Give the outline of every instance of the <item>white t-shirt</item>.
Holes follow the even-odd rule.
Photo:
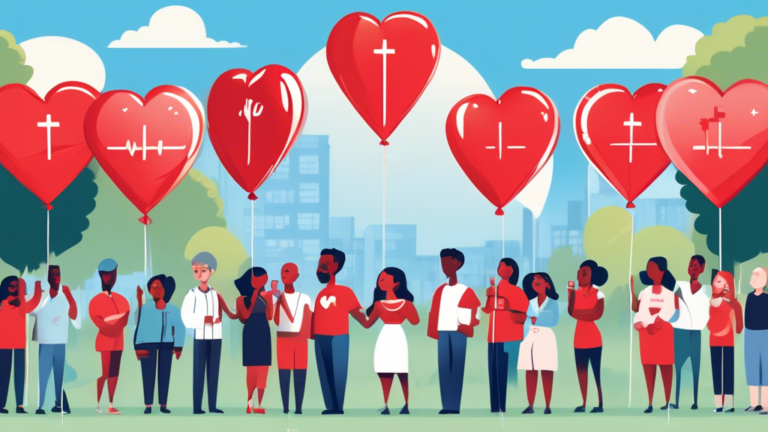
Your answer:
[[[282,307],[279,308],[280,322],[277,328],[277,332],[290,332],[297,333],[301,331],[303,320],[303,314],[306,306],[309,306],[312,311],[313,305],[309,296],[302,293],[295,292],[293,293],[283,293],[282,295],[287,307],[291,312],[294,317],[294,322],[291,323],[285,311]]]
[[[453,286],[446,284],[443,289],[440,304],[437,328],[438,331],[457,331],[459,324],[469,325],[471,321],[471,309],[464,308],[460,308],[459,304],[468,287],[465,285],[458,283]]]
[[[206,292],[202,292],[198,286],[188,291],[183,302],[181,310],[182,320],[187,329],[193,329],[196,340],[220,340],[222,337],[222,330],[221,317],[219,314],[218,294],[211,286]],[[214,324],[205,323],[205,316],[214,316]],[[216,323],[216,319],[220,320]]]
[[[36,317],[32,339],[41,344],[66,344],[68,340],[69,318],[69,303],[66,297],[63,293],[59,292],[55,298],[51,298],[48,291],[37,307],[31,314]],[[79,328],[77,321],[73,320],[72,321],[76,328]]]
[[[638,297],[639,305],[639,310],[634,319],[634,323],[642,322],[646,327],[654,323],[657,316],[663,320],[668,322],[674,315],[675,311],[675,294],[663,286],[659,294],[653,293],[653,287],[649,286],[642,291]],[[652,314],[650,309],[659,309],[658,313]]]
[[[694,294],[691,293],[691,289],[690,282],[684,281],[677,281],[678,288],[676,291],[680,297],[679,306],[679,316],[677,320],[671,324],[677,329],[690,330],[703,330],[707,325],[709,318],[709,314],[710,298],[708,294],[711,290],[710,286],[704,285]]]

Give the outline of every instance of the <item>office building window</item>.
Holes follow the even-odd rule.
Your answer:
[[[317,183],[300,183],[299,188],[299,195],[300,203],[318,203],[320,199],[319,184]]]
[[[266,219],[266,229],[283,229],[290,224],[290,216],[286,215],[274,216],[270,215],[265,217]]]
[[[299,158],[299,174],[319,174],[319,157],[316,155],[301,155]]]
[[[302,249],[302,252],[307,258],[314,259],[318,258],[320,251],[320,241],[317,239],[312,239],[310,240],[303,240],[301,245]]]
[[[280,191],[273,191],[267,192],[265,198],[268,203],[293,203],[294,199],[294,191],[288,191],[282,190]]]
[[[279,165],[271,177],[271,178],[276,179],[289,179],[290,169],[289,157],[285,157]]]
[[[319,213],[298,213],[297,223],[300,230],[319,230],[320,217]]]

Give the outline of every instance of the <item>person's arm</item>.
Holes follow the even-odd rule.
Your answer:
[[[89,315],[91,320],[100,332],[107,336],[112,337],[116,336],[120,332],[123,328],[106,322],[100,313],[101,313],[98,308],[94,306],[94,298],[91,302],[89,306]]]
[[[307,338],[312,337],[312,327],[313,319],[311,307],[309,303],[304,305],[300,334]]]
[[[181,310],[181,316],[185,326],[190,329],[203,330],[206,323],[206,315],[205,304],[200,305],[196,305],[196,295],[194,291],[190,290],[185,297]]]
[[[179,357],[180,358],[183,348],[185,342],[186,334],[186,329],[182,320],[180,313],[178,309],[174,309],[171,314],[172,318],[172,332],[174,340],[174,352],[178,361]]]
[[[484,313],[489,314],[495,309],[495,300],[494,296],[487,296],[486,301],[486,305],[481,309]]]
[[[407,318],[409,322],[413,325],[418,325],[420,321],[420,316],[419,318],[418,312],[415,306],[412,302],[407,302],[408,307],[407,314]]]
[[[246,308],[245,303],[245,296],[241,296],[237,298],[235,306],[237,319],[238,318],[241,323],[245,324],[249,318],[251,312],[254,305],[253,299],[252,299],[250,308]]]
[[[574,288],[569,288],[567,292],[568,292],[567,305],[567,311],[569,315],[578,320],[579,319],[578,317],[574,315],[575,297],[576,293],[576,289]]]
[[[604,299],[599,299],[594,307],[590,309],[586,310],[572,310],[570,314],[573,317],[578,320],[591,322],[599,320],[602,316],[604,312]]]
[[[367,321],[367,317],[365,315],[362,311],[362,307],[359,302],[359,301],[353,291],[349,289],[350,300],[350,304],[352,305],[351,309],[349,310],[349,314],[354,318],[362,325],[364,326]]]
[[[273,298],[271,293],[266,292],[262,292],[262,297],[266,303],[266,310],[265,312],[267,320],[270,321],[273,319],[274,315],[274,307],[272,298]]]
[[[364,328],[368,329],[373,326],[375,322],[379,319],[380,316],[378,307],[374,306],[372,312],[371,310],[371,314],[366,317],[365,321],[361,323]]]
[[[22,313],[28,314],[36,309],[41,299],[42,295],[42,286],[41,281],[37,281],[35,285],[33,297],[27,302],[25,293],[26,289],[26,284],[22,282],[24,279],[19,278],[18,290],[20,302],[19,308]]]
[[[218,301],[221,310],[231,319],[238,319],[237,314],[231,311],[226,301],[220,292],[217,291]]]
[[[634,279],[634,275],[630,276],[630,293],[632,301],[631,302],[631,310],[636,313],[639,312],[639,302],[638,298],[635,293]]]
[[[69,305],[68,314],[69,318],[73,321],[77,320],[78,314],[78,309],[77,304],[68,286],[62,286],[62,292],[67,300]]]
[[[550,299],[546,307],[543,309],[541,311],[537,318],[536,325],[543,327],[554,327],[558,324],[559,320],[559,307],[556,301],[552,299]]]
[[[480,306],[480,302],[475,293],[474,290],[468,287],[460,299],[458,307],[459,329],[468,327],[471,329],[479,324],[479,320],[477,317],[477,312]],[[472,334],[472,329],[468,334]]]

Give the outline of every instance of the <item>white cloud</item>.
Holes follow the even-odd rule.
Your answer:
[[[561,52],[556,58],[526,59],[521,62],[524,69],[680,69],[685,63],[687,56],[695,54],[695,43],[704,35],[698,29],[682,25],[672,25],[663,30],[657,39],[641,24],[631,19],[623,17],[615,17],[607,20],[597,29],[587,29],[579,35],[573,48]]]
[[[387,179],[386,216],[387,224],[417,224],[417,248],[419,254],[434,254],[443,247],[481,246],[489,239],[501,239],[501,219],[494,215],[495,209],[472,185],[453,157],[445,137],[445,124],[449,111],[461,99],[472,94],[493,95],[488,85],[474,67],[458,54],[443,46],[437,70],[431,82],[416,105],[388,140],[390,144],[386,151]],[[298,74],[306,90],[309,112],[303,134],[328,135],[330,144],[330,213],[332,217],[355,216],[356,235],[361,236],[369,225],[382,224],[382,149],[376,136],[359,116],[342,92],[329,70],[324,48],[306,62]],[[522,230],[522,205],[507,205],[506,232],[507,239],[520,238]]]
[[[201,16],[192,9],[182,6],[168,6],[159,10],[152,15],[148,26],[142,26],[138,31],[130,30],[124,32],[120,39],[110,43],[108,48],[241,48],[246,47],[236,42],[217,41],[207,36],[205,24]]]
[[[106,77],[105,67],[99,55],[88,46],[74,39],[56,36],[47,36],[28,40],[20,44],[26,54],[26,64],[33,67],[34,73],[27,85],[32,88],[43,98],[49,90],[59,83],[67,81],[79,81],[90,85],[99,91],[103,90]]]

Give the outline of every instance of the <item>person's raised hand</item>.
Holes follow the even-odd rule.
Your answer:
[[[66,297],[70,297],[71,295],[71,291],[69,287],[65,285],[63,285],[62,288],[62,292]]]
[[[634,324],[634,328],[639,331],[643,329],[644,327],[643,323],[641,322],[639,322]]]

